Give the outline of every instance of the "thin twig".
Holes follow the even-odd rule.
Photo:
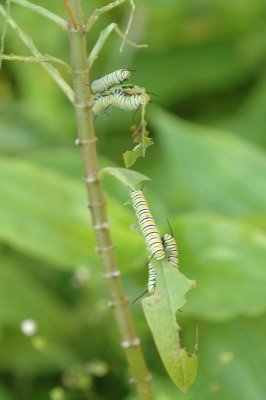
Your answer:
[[[25,45],[35,57],[44,57],[39,51],[34,44],[32,40],[18,25],[10,16],[8,16],[6,11],[2,5],[0,5],[0,12],[8,22],[11,27],[18,35]],[[48,73],[52,77],[59,87],[60,87],[71,102],[72,104],[74,101],[74,94],[72,88],[68,84],[62,77],[57,69],[52,65],[47,62],[43,62],[41,65]]]
[[[7,32],[8,24],[8,19],[10,12],[10,0],[6,0],[6,11],[7,17],[4,21],[1,38],[0,45],[0,55],[2,55],[4,51],[5,41],[5,37]],[[2,63],[2,59],[0,59],[0,69],[1,71]]]
[[[88,59],[89,68],[93,68],[92,67],[107,39],[112,32],[113,31],[115,31],[119,37],[120,37],[124,40],[123,41],[136,48],[144,48],[149,46],[147,44],[143,44],[139,45],[127,38],[124,34],[118,27],[116,23],[111,23],[111,24],[107,26],[104,30],[101,31],[98,39],[96,43],[90,53]]]
[[[127,0],[130,2],[131,6],[131,11],[125,33],[122,32],[115,23],[109,25],[112,32],[113,28],[119,36],[123,39],[119,51],[122,52],[124,47],[124,44],[127,43],[134,47],[147,47],[147,45],[138,45],[132,41],[127,38],[131,25],[132,25],[133,17],[135,9],[135,5],[134,0]],[[88,21],[85,30],[88,32],[93,26],[100,16],[118,6],[124,3],[126,0],[115,0],[107,5],[95,10],[92,15],[88,19]],[[105,39],[109,36],[110,32],[107,31],[107,35]],[[100,50],[104,43],[103,43],[99,45]],[[102,39],[101,34],[98,40]],[[100,32],[104,34],[104,31]],[[98,43],[94,46],[96,47]],[[95,59],[98,57],[96,55]],[[107,29],[108,31],[108,26]]]
[[[124,45],[126,41],[125,39],[127,38],[129,31],[130,28],[133,20],[133,17],[135,9],[135,5],[133,0],[130,0],[131,7],[131,11],[128,23],[124,34],[124,38],[123,40],[119,51],[122,52],[124,47]]]
[[[77,30],[78,28],[78,23],[75,17],[72,9],[70,4],[68,0],[64,0],[64,2],[67,12],[69,16],[70,22],[71,20],[72,28],[73,26],[74,30]]]
[[[124,3],[125,1],[129,1],[127,0],[116,0],[108,4],[107,5],[95,10],[91,16],[89,16],[86,28],[87,33],[92,27],[101,15]]]
[[[39,63],[46,62],[50,62],[57,63],[64,66],[67,70],[69,72],[71,71],[71,67],[66,63],[62,60],[52,56],[48,55],[44,55],[39,57],[31,56],[21,56],[12,54],[6,55],[8,54],[3,54],[1,55],[0,56],[0,60],[14,61],[25,62]]]
[[[12,2],[32,10],[37,13],[49,19],[59,25],[63,30],[67,30],[67,22],[62,18],[46,9],[42,7],[30,2],[26,0],[11,0]]]

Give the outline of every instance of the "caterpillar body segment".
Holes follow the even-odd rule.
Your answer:
[[[123,110],[128,111],[136,110],[146,105],[150,100],[149,95],[140,87],[138,91],[135,86],[134,89],[128,88],[124,91],[121,87],[117,88],[113,88],[110,90],[102,93],[98,93],[94,96],[92,106],[92,110],[97,116],[103,112],[108,108],[113,107],[119,108]]]
[[[155,267],[150,260],[148,267],[149,276],[148,279],[148,283],[147,287],[148,291],[149,294],[153,294],[155,292],[157,280],[157,272]]]
[[[162,237],[162,241],[167,257],[168,262],[173,266],[177,268],[178,268],[179,264],[179,258],[177,245],[175,240],[173,236],[169,234],[164,234]]]
[[[123,110],[129,111],[136,110],[144,106],[150,101],[150,97],[149,96],[143,89],[139,90],[139,92],[134,89],[133,90],[127,89],[126,91],[122,89],[116,89],[113,94],[114,104],[114,106]]]
[[[152,215],[149,208],[148,204],[144,196],[142,191],[136,191],[131,191],[131,196],[133,205],[140,228],[143,235],[150,258],[152,258],[159,261],[165,258],[165,251],[163,246],[161,237]]]
[[[91,89],[93,93],[102,92],[107,90],[115,85],[119,84],[131,78],[131,72],[126,69],[120,69],[113,72],[93,81],[91,85]]]
[[[107,110],[108,108],[113,107],[114,102],[112,94],[99,94],[95,96],[92,103],[92,111],[97,115],[101,114]]]

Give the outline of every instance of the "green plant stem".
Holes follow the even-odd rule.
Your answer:
[[[63,19],[57,15],[51,12],[43,7],[37,5],[26,0],[11,0],[12,2],[29,9],[49,19],[54,22],[58,25],[64,30],[68,29],[67,28],[67,22]]]
[[[0,54],[0,60],[14,61],[23,62],[40,63],[44,62],[48,62],[57,63],[63,66],[69,73],[70,71],[70,66],[62,60],[52,56],[47,55],[39,56],[41,57],[29,56],[22,56],[11,54]]]
[[[98,56],[104,45],[110,34],[114,31],[117,35],[121,37],[125,43],[127,43],[133,47],[138,48],[148,47],[149,46],[145,44],[139,45],[128,39],[118,27],[116,23],[110,23],[105,29],[101,31],[98,39],[91,51],[88,58],[89,68],[91,69]]]
[[[98,172],[98,167],[96,147],[96,138],[94,130],[91,110],[89,106],[90,102],[90,96],[88,92],[88,66],[85,36],[85,28],[82,11],[81,0],[69,0],[67,4],[71,6],[71,15],[69,17],[69,32],[70,53],[73,76],[73,82],[75,97],[75,106],[77,125],[78,138],[76,142],[80,147],[83,170],[89,201],[89,206],[92,217],[92,222],[96,238],[97,248],[101,258],[104,277],[106,278],[109,291],[110,301],[109,303],[113,310],[121,338],[121,345],[125,352],[129,366],[131,381],[134,385],[137,393],[138,399],[143,400],[153,400],[150,382],[151,377],[147,368],[145,362],[128,304],[128,299],[125,293],[119,276],[120,272],[117,266],[114,250],[114,246],[110,233],[105,204],[106,204]],[[79,25],[75,30],[72,24],[73,16]]]
[[[0,12],[12,28],[18,35],[25,45],[35,57],[41,57],[43,56],[36,47],[33,42],[31,38],[25,33],[8,13],[0,3]],[[44,62],[40,65],[44,68],[65,94],[72,104],[74,100],[72,88],[68,84],[62,77],[59,72],[54,66],[47,62]]]
[[[89,31],[97,21],[100,16],[118,6],[126,2],[128,0],[116,0],[114,1],[107,4],[107,5],[95,10],[91,16],[88,19],[86,27],[86,30]]]

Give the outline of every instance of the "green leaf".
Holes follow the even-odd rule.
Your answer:
[[[199,365],[199,373],[196,381],[187,394],[177,393],[175,387],[162,373],[154,375],[153,384],[156,395],[156,400],[170,400],[174,399],[183,400],[194,400],[198,399],[211,400],[223,400],[227,399],[246,400],[264,400],[266,389],[265,372],[266,354],[263,350],[265,346],[266,326],[266,314],[259,318],[241,319],[235,320],[225,323],[206,323],[197,321],[187,322],[183,322],[184,328],[183,332],[185,341],[190,334],[191,329],[196,323],[199,327],[199,346],[200,350]],[[133,400],[133,397],[129,397],[128,400]]]
[[[225,132],[195,125],[185,122],[180,119],[162,111],[158,110],[153,116],[152,122],[158,134],[163,154],[163,165],[162,172],[163,180],[160,192],[175,210],[179,207],[186,209],[210,210],[241,215],[266,212],[266,187],[265,183],[266,169],[266,160],[265,153],[245,140]]]
[[[112,175],[113,176],[121,182],[127,187],[129,187],[133,190],[134,190],[136,186],[142,182],[151,179],[146,176],[136,171],[130,170],[125,168],[105,167],[107,168],[103,168],[100,172],[100,176],[104,176],[106,174]]]
[[[63,267],[72,268],[79,264],[90,262],[95,262],[96,258],[93,245],[94,241],[89,223],[89,214],[85,207],[86,201],[85,192],[82,188],[82,182],[78,184],[60,175],[26,161],[4,158],[0,158],[0,178],[1,182],[0,193],[1,200],[0,217],[0,236],[1,240],[16,248],[37,258],[41,256],[45,260]]]
[[[195,285],[194,281],[189,280],[176,269],[165,262],[157,268],[158,278],[155,294],[142,300],[143,309],[160,355],[166,369],[171,378],[178,388],[185,392],[193,383],[196,377],[197,371],[197,353],[189,354],[181,346],[179,335],[180,328],[176,321],[176,312],[185,304],[185,294]]]
[[[266,271],[265,267],[266,251],[266,235],[265,231],[251,222],[246,220],[227,218],[217,215],[192,213],[184,215],[180,215],[171,221],[172,228],[178,245],[181,271],[196,279],[197,285],[197,290],[191,292],[187,303],[184,308],[184,314],[207,320],[225,320],[240,316],[255,316],[260,315],[266,311],[266,293],[264,289],[266,285]]]
[[[199,373],[196,381],[187,394],[176,393],[176,388],[162,374],[154,376],[153,383],[156,395],[156,400],[170,400],[174,399],[183,400],[194,400],[198,399],[211,400],[239,399],[244,400],[264,400],[266,391],[265,372],[266,354],[262,350],[265,346],[266,324],[266,320],[265,315],[260,318],[234,320],[228,323],[222,323],[216,324],[197,322],[199,326],[199,346],[200,350],[199,365]],[[186,340],[186,334],[195,324],[194,320],[193,323],[184,324],[184,335]]]
[[[222,119],[214,122],[219,126],[224,129],[228,129],[229,131],[236,132],[248,139],[257,143],[258,144],[262,144],[265,148],[266,142],[265,130],[266,118],[265,108],[266,94],[266,81],[265,77],[262,78],[243,102],[237,111]]]
[[[146,149],[153,144],[153,142],[151,138],[147,137],[145,137],[142,142],[137,144],[132,150],[128,151],[126,151],[123,155],[124,161],[127,168],[128,168],[134,164],[137,160],[140,157],[144,157],[146,153]]]

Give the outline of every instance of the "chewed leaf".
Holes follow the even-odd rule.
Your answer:
[[[123,155],[125,166],[128,168],[134,164],[137,160],[140,157],[144,157],[146,153],[146,149],[153,144],[153,142],[151,138],[146,137],[140,142],[142,143],[137,144],[132,150],[128,151],[126,151]]]
[[[176,312],[186,303],[185,295],[191,288],[195,287],[195,282],[186,278],[185,276],[166,262],[164,262],[163,267],[159,266],[157,269],[158,277],[156,290],[155,294],[144,299],[142,303],[146,319],[153,335],[156,345],[164,365],[169,375],[178,388],[186,392],[195,380],[197,373],[197,367],[198,357],[197,352],[191,354],[187,353],[186,349],[182,348],[179,335],[180,328],[176,321]]]
[[[131,134],[134,143],[140,143],[142,142],[144,137],[147,137],[149,133],[146,129],[146,121],[144,124],[140,123],[139,126],[134,126],[136,125],[131,126],[132,136]]]
[[[124,161],[127,168],[133,165],[139,157],[145,157],[146,151],[147,148],[153,144],[153,140],[149,138],[149,133],[147,129],[146,130],[147,123],[145,119],[145,112],[146,106],[143,106],[141,116],[141,121],[138,127],[134,129],[134,130],[132,134],[133,142],[138,144],[132,149],[133,150],[128,151],[123,154]]]
[[[100,171],[100,175],[103,176],[104,174],[108,174],[113,176],[117,179],[127,187],[129,187],[133,190],[134,190],[136,186],[142,182],[151,179],[146,176],[136,171],[130,170],[125,168],[107,167]]]

